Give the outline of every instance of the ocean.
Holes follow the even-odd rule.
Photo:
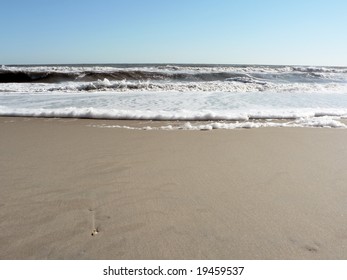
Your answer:
[[[272,127],[323,127],[346,128],[343,119],[347,118],[347,67],[274,66],[258,65],[187,65],[173,64],[169,65],[157,64],[95,64],[85,65],[2,65],[0,69],[0,116],[114,119],[121,120],[159,120],[172,121],[172,124],[159,127],[149,125],[140,129],[187,129],[191,130]]]

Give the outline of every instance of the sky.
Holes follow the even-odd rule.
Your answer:
[[[325,65],[347,66],[347,1],[342,0],[120,0],[0,0],[0,64],[56,64],[79,63],[194,63],[245,64]]]

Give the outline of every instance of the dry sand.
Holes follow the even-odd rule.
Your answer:
[[[347,129],[302,129],[286,128],[218,131],[139,131],[90,127],[89,124],[124,123],[120,121],[0,118],[0,259],[347,259]]]

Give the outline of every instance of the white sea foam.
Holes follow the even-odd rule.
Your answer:
[[[230,130],[235,129],[243,129],[272,127],[309,127],[332,128],[347,128],[347,126],[337,118],[329,117],[315,117],[311,118],[301,118],[297,120],[293,121],[275,122],[267,121],[261,122],[257,121],[235,122],[231,123],[227,123],[223,121],[219,122],[211,122],[202,124],[196,123],[187,122],[182,124],[176,125],[154,126],[147,126],[143,127],[135,126],[109,125],[91,125],[92,127],[103,128],[118,128],[134,130],[198,130],[202,131],[220,129]]]
[[[57,92],[63,92],[72,93],[93,91],[122,92],[185,92],[228,92],[232,93],[249,92],[295,92],[312,93],[316,92],[339,93],[347,93],[347,83],[276,83],[266,82],[259,80],[254,80],[248,83],[246,82],[247,78],[241,78],[232,80],[222,81],[196,82],[179,82],[131,81],[124,80],[120,81],[109,81],[107,78],[93,82],[68,82],[52,84],[50,83],[4,83],[0,84],[0,92],[7,93],[34,93]]]
[[[63,117],[78,118],[164,120],[197,121],[214,121],[209,123],[187,123],[181,126],[169,125],[160,129],[177,129],[201,130],[289,126],[294,127],[345,127],[339,118],[347,116],[347,68],[330,67],[254,66],[238,66],[154,65],[125,67],[107,66],[8,66],[2,65],[0,71],[0,110],[1,116]],[[287,119],[283,122],[270,122],[269,119]],[[149,130],[157,128],[145,127]],[[220,120],[234,122],[220,122]]]
[[[100,72],[112,72],[116,70],[129,71],[162,71],[178,73],[209,73],[211,72],[216,73],[220,72],[255,73],[287,73],[296,72],[341,73],[347,73],[346,67],[323,67],[301,66],[286,66],[246,65],[191,65],[146,65],[136,66],[127,65],[126,67],[119,65],[106,65],[102,66],[98,65],[70,66],[59,65],[47,66],[18,66],[2,65],[2,69],[12,71],[35,72],[51,72],[68,73],[89,72],[93,71]]]
[[[313,94],[305,93],[237,93],[233,94],[216,92],[204,93],[187,92],[183,93],[176,92],[172,93],[163,92],[149,93],[109,93],[99,92],[95,93],[71,94],[66,93],[24,94],[0,94],[0,115],[5,116],[50,117],[81,118],[112,119],[146,120],[217,121],[222,120],[239,121],[243,124],[229,124],[217,123],[211,128],[220,128],[255,127],[264,126],[263,122],[259,122],[256,120],[283,119],[291,119],[291,126],[310,126],[315,127],[320,126],[337,127],[341,126],[336,118],[347,116],[347,94],[317,93]],[[271,126],[284,126],[276,123]],[[271,125],[267,121],[266,126]]]
[[[0,70],[0,92],[25,92],[29,93],[44,92],[54,92],[58,91],[66,92],[101,91],[154,91],[205,92],[209,91],[232,92],[327,92],[347,92],[347,68],[329,67],[258,66],[227,66],[161,65],[153,65],[128,67],[112,66],[3,66]]]

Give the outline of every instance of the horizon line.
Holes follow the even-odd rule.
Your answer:
[[[185,63],[169,62],[162,62],[158,63],[152,62],[133,62],[129,63],[125,62],[109,62],[105,63],[101,62],[84,62],[82,63],[27,63],[29,64],[21,63],[10,63],[8,64],[0,63],[1,66],[56,66],[79,65],[192,65],[196,66],[200,65],[203,66],[207,65],[220,66],[269,66],[274,67],[278,66],[301,67],[325,67],[346,68],[347,65],[327,65],[293,64],[272,64],[250,63],[191,63],[183,62]]]

